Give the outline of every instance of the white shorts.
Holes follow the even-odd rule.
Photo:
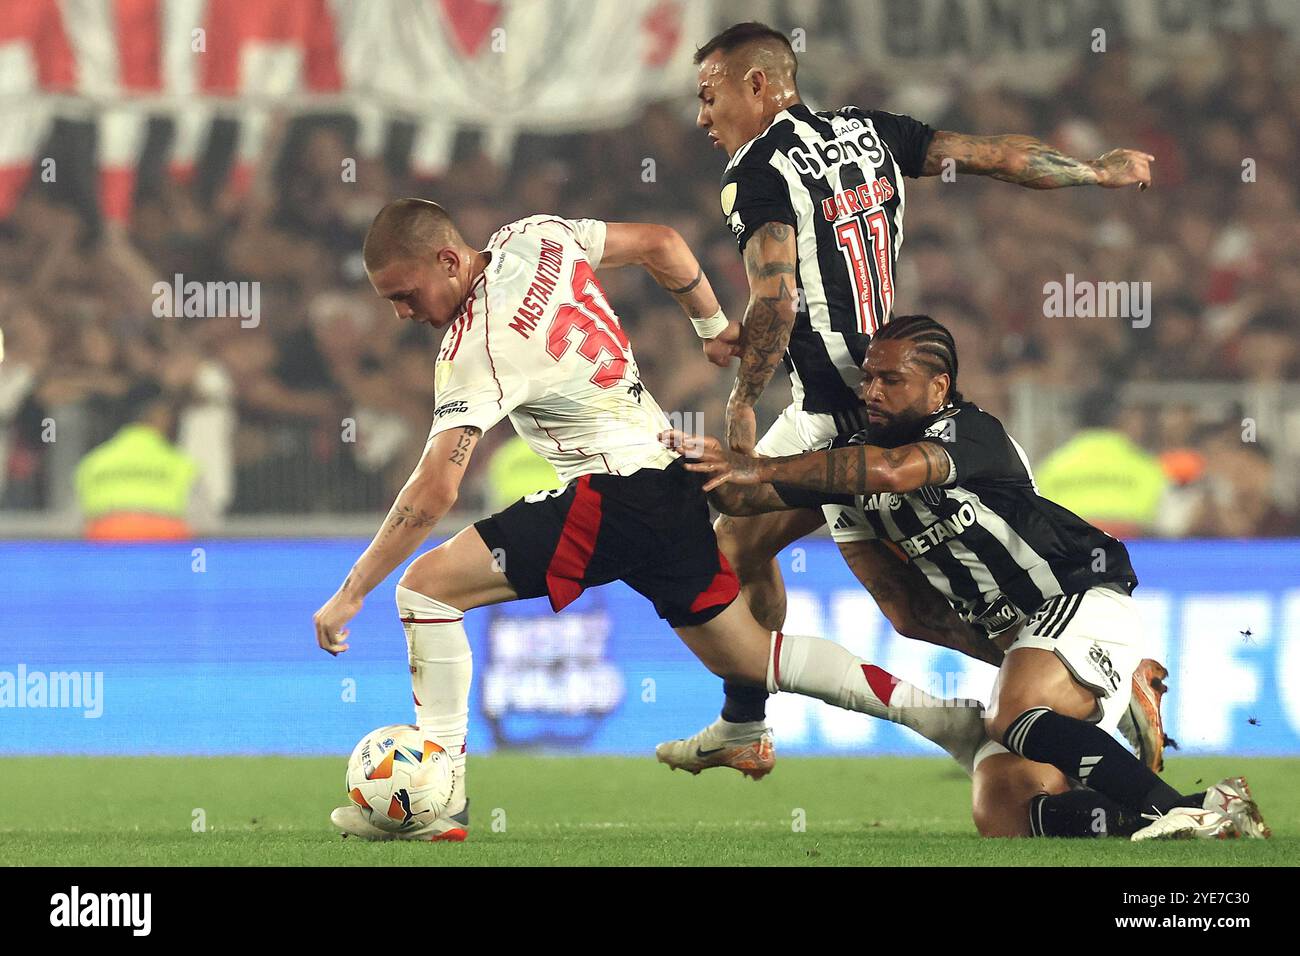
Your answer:
[[[857,430],[865,426],[865,419],[852,412],[838,414],[805,412],[794,403],[785,408],[755,446],[755,454],[765,457],[780,457],[796,455],[826,447],[843,429]],[[837,542],[860,540],[876,537],[855,507],[832,504],[821,506],[833,537]]]
[[[1131,596],[1108,586],[1096,586],[1083,593],[1053,598],[1037,610],[1008,649],[1008,653],[1022,647],[1038,648],[1053,651],[1079,683],[1093,691],[1097,698],[1098,710],[1092,720],[1112,734],[1130,703],[1132,674],[1145,656],[1145,630],[1137,604]]]
[[[1007,654],[1023,646],[1053,651],[1076,679],[1096,695],[1098,707],[1090,719],[1107,732],[1115,734],[1120,720],[1129,706],[1132,690],[1132,674],[1146,655],[1144,626],[1136,602],[1131,596],[1108,586],[1096,586],[1085,592],[1050,599],[1028,620],[1018,637],[1007,649]],[[986,757],[1008,752],[1000,742],[989,740],[977,752],[974,763],[977,767]]]

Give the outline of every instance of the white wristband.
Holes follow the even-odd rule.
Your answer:
[[[723,311],[719,309],[714,315],[706,317],[690,318],[698,337],[702,339],[711,339],[716,337],[726,329],[729,323]]]

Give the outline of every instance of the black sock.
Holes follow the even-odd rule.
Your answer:
[[[1025,711],[1012,722],[1004,735],[1003,743],[1010,750],[1033,761],[1051,764],[1067,776],[1112,799],[1131,811],[1139,813],[1155,811],[1163,815],[1175,807],[1185,805],[1186,798],[1161,780],[1113,737],[1095,725],[1058,714],[1047,707],[1036,707]]]
[[[755,722],[765,720],[765,707],[768,694],[764,688],[729,682],[724,682],[725,701],[721,713],[722,720],[735,723]]]
[[[1082,789],[1051,795],[1039,795],[1030,802],[1030,825],[1033,836],[1092,838],[1110,836],[1128,837],[1153,821],[1122,806],[1103,794],[1087,789]]]

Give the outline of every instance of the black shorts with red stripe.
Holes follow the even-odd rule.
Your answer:
[[[664,470],[644,468],[628,476],[593,474],[574,479],[563,491],[530,496],[474,524],[487,547],[499,556],[508,581],[522,599],[546,595],[557,613],[587,589],[620,579],[652,602],[659,616],[674,628],[705,623],[726,608],[739,595],[738,579],[718,547],[699,477],[686,471],[679,460]]]

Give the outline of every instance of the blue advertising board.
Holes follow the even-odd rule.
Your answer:
[[[352,626],[351,650],[335,660],[316,648],[310,616],[330,595],[366,542],[346,540],[211,540],[192,545],[101,545],[43,542],[0,542],[5,595],[0,603],[0,754],[345,754],[365,730],[413,718],[404,639],[392,598],[396,575],[374,591]],[[469,747],[478,754],[502,747],[558,752],[649,755],[657,741],[691,733],[717,715],[721,683],[696,662],[643,599],[620,583],[588,592],[559,616],[540,599],[473,611],[465,618],[476,661]],[[1171,668],[1166,727],[1187,753],[1299,754],[1300,733],[1300,541],[1135,542],[1130,549],[1142,583],[1137,591],[1155,654]],[[893,632],[827,540],[813,539],[792,546],[781,558],[789,593],[788,632],[830,636],[897,675],[938,694],[987,698],[994,669],[946,650],[902,638]],[[783,754],[930,754],[935,748],[899,727],[784,693],[769,702],[769,716]]]

